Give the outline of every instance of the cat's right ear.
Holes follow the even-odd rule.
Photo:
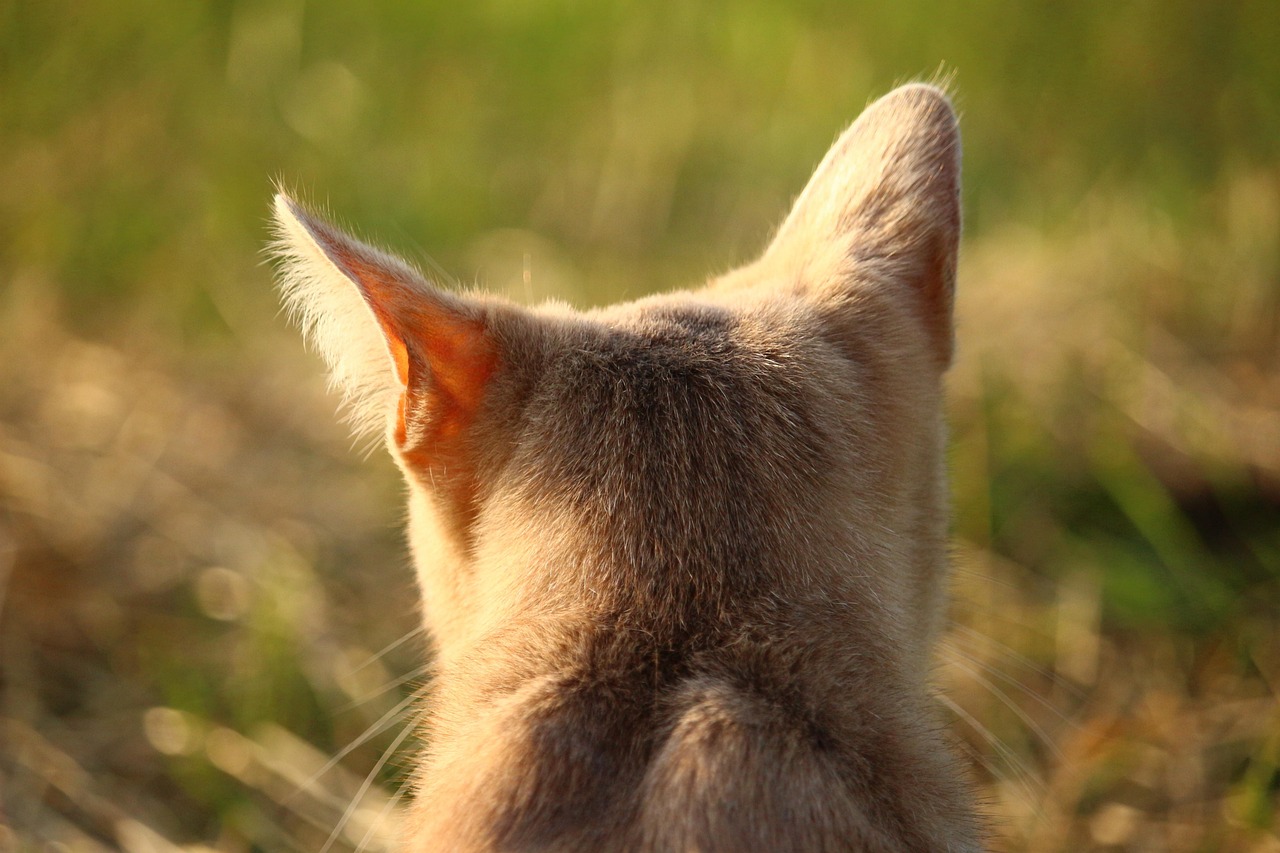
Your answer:
[[[905,299],[924,327],[936,364],[945,369],[952,357],[952,309],[960,226],[960,139],[956,116],[945,93],[932,85],[912,84],[898,88],[869,106],[833,145],[785,220],[763,260],[803,290],[837,310],[853,304],[869,289],[876,289],[894,299]]]
[[[332,384],[342,391],[350,419],[359,433],[373,432],[389,424],[393,438],[405,450],[407,442],[424,443],[443,440],[458,434],[475,414],[498,362],[498,352],[480,305],[436,289],[407,263],[362,243],[314,215],[285,194],[276,195],[274,207],[275,242],[271,248],[280,263],[281,290],[285,306],[329,365]]]

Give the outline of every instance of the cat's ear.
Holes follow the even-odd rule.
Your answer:
[[[498,361],[497,351],[480,306],[436,289],[408,264],[352,238],[324,220],[317,218],[288,196],[279,193],[274,204],[276,239],[273,249],[280,262],[282,295],[287,309],[328,364],[333,384],[342,391],[352,421],[358,431],[371,432],[390,422],[393,436],[403,448],[406,441],[406,415],[429,414],[431,431],[437,436],[453,435],[473,416]]]
[[[960,139],[956,116],[945,93],[932,86],[914,83],[895,90],[869,106],[832,146],[782,226],[763,259],[821,298],[840,300],[868,284],[907,293],[925,328],[940,367],[950,363],[953,346],[952,310],[960,227]]]

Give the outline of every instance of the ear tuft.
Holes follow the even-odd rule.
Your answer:
[[[356,243],[323,221],[313,216],[285,193],[277,193],[274,202],[274,239],[268,249],[278,262],[279,285],[284,305],[292,320],[300,326],[310,346],[321,354],[329,368],[331,386],[341,392],[347,417],[358,435],[371,435],[385,428],[389,412],[393,412],[400,389],[393,352],[372,308],[351,279],[349,272],[340,268],[332,256],[332,246],[337,238]],[[404,264],[383,255],[384,260],[404,269]],[[367,246],[360,246],[366,252],[381,255]]]

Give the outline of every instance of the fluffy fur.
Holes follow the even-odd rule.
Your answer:
[[[410,484],[410,534],[428,625],[438,648],[437,673],[407,850],[855,851],[971,851],[979,848],[969,795],[935,718],[926,677],[945,598],[945,484],[942,469],[941,377],[952,356],[951,311],[959,227],[959,137],[953,112],[941,91],[913,84],[882,98],[839,138],[761,259],[704,287],[590,312],[521,309],[501,300],[445,296],[403,264],[351,239],[283,197],[276,202],[286,300],[367,420],[388,418],[388,445]]]
[[[310,344],[326,361],[332,387],[342,395],[343,408],[355,432],[361,436],[383,432],[389,412],[393,411],[397,393],[390,352],[368,302],[321,248],[320,243],[307,231],[306,218],[297,203],[281,192],[275,198],[273,218],[275,237],[269,248],[277,260],[278,280],[283,302],[292,320],[301,328]],[[394,263],[394,259],[384,255],[383,263]]]

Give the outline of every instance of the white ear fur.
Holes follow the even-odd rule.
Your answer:
[[[376,317],[354,282],[332,262],[302,219],[305,213],[284,193],[274,196],[274,239],[269,249],[279,262],[279,287],[288,314],[301,328],[310,346],[320,353],[330,370],[330,385],[341,392],[346,416],[357,435],[366,436],[383,430],[394,411],[402,387],[397,378],[394,362],[385,336]]]

